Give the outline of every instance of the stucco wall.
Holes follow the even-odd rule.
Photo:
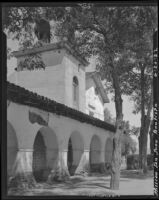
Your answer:
[[[89,149],[90,147],[90,143],[93,136],[94,135],[96,135],[100,137],[102,142],[101,147],[104,151],[105,143],[107,138],[113,136],[113,133],[86,123],[82,123],[73,119],[62,116],[60,116],[50,113],[49,116],[49,123],[48,125],[52,130],[57,137],[57,141],[60,149],[60,147],[67,149],[68,142],[69,138],[73,132],[77,132],[76,131],[80,133],[83,139],[84,143],[84,148]],[[10,105],[7,110],[7,117],[8,121],[12,124],[17,135],[19,147],[24,148],[32,148],[35,137],[37,133],[40,129],[42,126],[36,123],[33,124],[29,122],[28,113],[30,108],[27,106],[21,105],[14,103],[11,102]]]
[[[85,101],[85,70],[83,66],[79,65],[79,62],[72,56],[65,53],[65,55],[63,59],[63,63],[65,67],[65,105],[69,105],[68,106],[84,112],[85,112],[85,107],[84,109]],[[73,77],[76,76],[78,80],[79,86],[79,106],[78,108],[74,106],[73,101]]]
[[[101,99],[100,95],[97,95],[95,92],[96,85],[93,80],[92,78],[87,78],[86,83],[86,113],[89,114],[89,110],[90,111],[94,113],[94,117],[98,118],[102,120],[104,120],[104,106]],[[91,108],[92,105],[95,109]]]
[[[76,149],[76,155],[74,155],[74,165],[78,165],[80,161],[79,161],[83,151],[90,151],[90,147],[93,136],[95,135],[99,138],[100,142],[100,146],[98,147],[100,151],[100,155],[95,155],[96,158],[94,159],[104,163],[105,161],[105,145],[108,138],[113,137],[113,133],[86,123],[82,123],[76,120],[62,116],[54,115],[56,114],[49,113],[49,118],[48,127],[42,128],[44,127],[36,123],[32,124],[29,120],[29,116],[28,114],[30,107],[13,103],[11,102],[7,110],[7,119],[13,127],[15,131],[17,137],[19,149],[33,149],[35,138],[39,130],[46,130],[42,131],[47,149],[47,165],[53,168],[55,159],[57,155],[57,151],[62,152],[68,152],[68,143],[70,136],[74,133],[76,133],[76,138],[81,138],[81,141],[83,141],[83,144],[74,140],[74,149]],[[64,161],[67,166],[67,154],[64,154]]]
[[[60,51],[59,53],[56,51],[48,51],[42,53],[42,57],[44,62],[46,66],[45,70],[42,69],[29,71],[30,70],[19,71],[14,73],[15,75],[8,78],[9,81],[16,84],[26,88],[41,95],[45,96],[53,100],[57,101],[64,104],[65,83],[64,80],[64,76],[65,70],[64,65],[61,64],[64,53],[64,51]],[[18,62],[23,59],[24,59],[24,57],[20,57],[19,59],[18,57]]]
[[[16,134],[14,129],[10,123],[8,121],[7,123],[7,167],[8,175],[11,176],[12,176],[13,171],[12,170],[16,157],[18,150],[18,143]]]
[[[69,55],[64,49],[62,50],[46,51],[41,53],[42,59],[46,66],[45,70],[41,69],[37,69],[29,71],[27,70],[15,72],[9,78],[8,76],[8,81],[16,84],[26,88],[43,96],[47,97],[60,103],[62,103],[68,106],[79,110],[85,112],[85,70],[83,66],[79,65],[79,61],[78,61],[71,55]],[[78,108],[73,106],[73,77],[76,76],[78,80],[79,84],[79,104]],[[20,61],[24,60],[25,56],[21,57],[18,57],[17,61],[18,65]]]

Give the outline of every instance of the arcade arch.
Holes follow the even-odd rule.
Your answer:
[[[82,155],[84,151],[84,144],[82,136],[77,132],[73,132],[70,137],[68,143],[68,151],[67,162],[68,170],[70,174],[70,175],[74,175],[75,171],[78,166]]]
[[[58,158],[58,143],[56,135],[49,127],[42,127],[37,133],[37,134],[34,141],[33,150],[33,174],[37,182],[46,181],[48,177],[48,176],[53,168],[56,167],[56,162]]]
[[[91,140],[90,149],[90,171],[93,172],[98,172],[99,170],[100,165],[101,161],[101,142],[99,136],[95,135],[94,135]]]

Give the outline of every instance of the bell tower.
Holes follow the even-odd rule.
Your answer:
[[[22,51],[17,51],[13,53],[17,60],[17,64],[24,61],[27,56],[34,55],[41,55],[42,60],[45,65],[44,69],[39,68],[28,70],[27,68],[23,69],[17,67],[17,71],[15,73],[14,77],[16,76],[16,84],[20,85],[20,86],[56,101],[78,110],[85,112],[85,68],[89,63],[85,59],[81,57],[77,51],[73,49],[69,43],[65,41],[65,42],[52,43],[52,44],[46,42],[43,46],[35,48]],[[9,77],[9,81],[15,83],[15,81],[13,77]],[[43,33],[42,36],[43,39]]]

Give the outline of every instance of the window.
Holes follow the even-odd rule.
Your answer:
[[[79,94],[78,95],[79,91],[79,86],[77,77],[73,77],[73,100],[74,104],[78,105],[76,104],[78,104],[78,100]]]

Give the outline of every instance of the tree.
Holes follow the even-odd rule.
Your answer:
[[[150,36],[154,27],[156,14],[153,7],[107,7],[103,5],[99,7],[93,4],[85,4],[75,8],[69,8],[67,13],[59,25],[58,29],[61,34],[61,38],[65,36],[68,40],[74,46],[85,56],[89,57],[89,55],[96,55],[98,59],[98,69],[101,73],[102,77],[107,79],[110,82],[114,92],[115,97],[116,117],[116,124],[117,130],[114,139],[114,146],[112,164],[111,189],[116,189],[119,187],[120,167],[121,145],[121,136],[123,131],[123,127],[122,123],[123,119],[122,106],[122,94],[132,95],[134,91],[140,95],[138,99],[141,97],[141,113],[142,111],[140,142],[140,159],[141,167],[145,169],[146,163],[145,155],[146,151],[147,132],[149,125],[149,118],[153,100],[146,97],[151,96],[151,76],[149,79],[149,75],[152,70],[151,60],[152,56],[151,46],[152,42]],[[134,73],[134,69],[141,71],[141,74]],[[144,87],[146,82],[149,87]],[[70,40],[70,31],[71,35],[72,40]],[[140,90],[137,89],[140,84]]]
[[[136,42],[135,42],[131,51],[134,52],[134,61],[135,67],[134,67],[133,76],[128,77],[129,86],[130,84],[129,90],[131,97],[135,103],[135,113],[141,112],[141,126],[139,138],[139,163],[140,167],[145,174],[147,171],[147,141],[148,133],[150,125],[153,100],[152,80],[153,74],[152,76],[153,64],[153,46],[152,48],[153,40],[152,42],[153,36],[153,28],[157,25],[156,20],[157,17],[156,12],[152,7],[151,9],[147,7],[148,8],[138,10],[137,15],[136,32],[137,33],[133,35],[136,37]],[[151,22],[149,16],[153,16]]]
[[[151,123],[149,131],[150,141],[150,151],[152,156],[153,154],[154,149],[153,138],[153,120],[151,120],[151,121],[150,125]]]
[[[104,121],[109,122],[107,123],[112,123],[112,116],[110,112],[106,107],[104,110]]]
[[[101,76],[107,79],[111,84],[112,91],[114,92],[114,96],[116,111],[116,133],[113,140],[113,154],[112,161],[111,186],[112,189],[119,189],[120,170],[121,150],[121,138],[123,130],[122,94],[126,93],[132,93],[132,88],[129,83],[128,79],[129,75],[133,73],[134,63],[134,53],[133,49],[138,38],[138,33],[142,34],[143,33],[140,29],[140,17],[139,12],[145,8],[141,7],[107,7],[104,3],[102,6],[97,4],[77,4],[73,7],[47,8],[34,8],[30,10],[28,8],[19,13],[19,8],[7,10],[8,16],[6,22],[6,26],[11,32],[15,34],[17,38],[21,36],[21,27],[24,27],[25,32],[25,21],[32,21],[35,15],[41,15],[38,13],[45,13],[45,15],[50,20],[55,20],[57,25],[55,34],[59,37],[59,39],[67,38],[71,45],[79,51],[83,56],[88,58],[92,55],[96,55],[98,61],[97,70],[101,72]],[[149,8],[147,13],[146,20],[148,17],[148,24],[150,24],[152,20],[152,13],[150,12],[151,8]],[[124,89],[124,84],[129,90]],[[20,21],[21,22],[17,25],[16,21]],[[131,88],[131,92],[129,92],[130,88]],[[14,22],[12,22],[12,17]],[[31,10],[31,14],[29,14]]]
[[[122,156],[128,157],[126,156],[129,155],[131,153],[135,153],[136,149],[136,147],[137,143],[132,139],[131,135],[134,135],[134,131],[133,133],[134,127],[131,128],[129,124],[129,121],[124,121],[124,131],[122,135]]]
[[[123,119],[122,106],[122,97],[119,80],[119,71],[117,70],[119,63],[117,61],[121,55],[126,54],[126,46],[129,41],[132,41],[132,35],[130,34],[133,29],[132,18],[132,12],[131,8],[111,7],[102,6],[99,7],[93,4],[83,4],[76,7],[70,8],[64,18],[62,22],[59,23],[57,30],[57,35],[60,31],[61,37],[67,37],[69,42],[71,42],[74,47],[78,48],[79,52],[86,57],[88,57],[91,55],[96,55],[98,58],[98,70],[102,73],[104,78],[109,78],[112,83],[115,95],[116,119],[116,133],[113,140],[113,150],[112,165],[111,182],[110,184],[112,189],[118,189],[119,187],[120,170],[121,154],[121,137],[123,129],[123,125],[122,123]],[[70,31],[74,33],[73,40],[70,41],[69,37],[70,35]],[[123,59],[128,60],[126,56]]]

